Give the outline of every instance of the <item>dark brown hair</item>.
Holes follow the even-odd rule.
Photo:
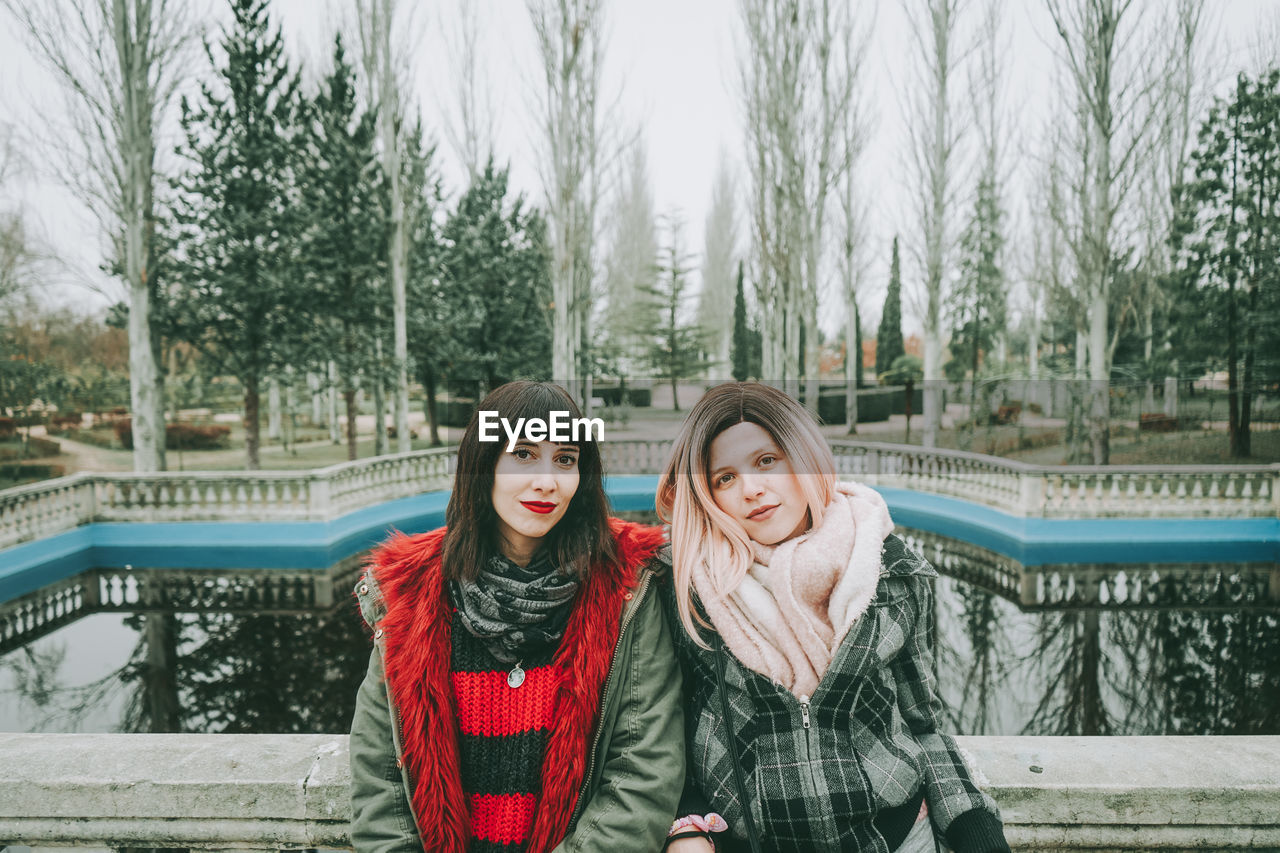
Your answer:
[[[558,384],[516,380],[494,389],[483,399],[467,425],[459,444],[454,485],[445,514],[446,530],[442,544],[442,569],[446,579],[474,580],[481,568],[498,552],[497,515],[492,503],[496,463],[506,447],[506,435],[497,441],[479,442],[479,411],[493,411],[513,424],[520,418],[540,418],[548,422],[551,411],[568,411],[570,419],[583,416],[569,394]],[[544,538],[541,549],[550,549],[552,561],[562,572],[583,576],[590,567],[618,563],[616,543],[608,523],[610,508],[603,486],[602,461],[597,441],[579,442],[578,470],[580,482],[564,516]]]

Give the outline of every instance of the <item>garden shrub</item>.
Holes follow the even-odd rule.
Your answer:
[[[166,450],[201,450],[224,449],[229,447],[230,426],[214,425],[201,426],[183,423],[171,423],[166,425]],[[123,449],[133,450],[131,419],[123,419],[115,424],[114,430],[117,439]]]
[[[62,465],[5,463],[0,465],[0,481],[22,483],[65,476],[65,469]]]
[[[50,418],[47,429],[50,433],[62,434],[70,431],[79,429],[83,421],[83,417],[81,413],[77,412],[68,412],[70,413],[55,415]]]

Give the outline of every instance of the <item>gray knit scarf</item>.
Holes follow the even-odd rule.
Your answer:
[[[575,595],[580,585],[578,579],[558,571],[545,552],[541,552],[525,567],[521,567],[501,555],[494,555],[473,582],[451,581],[451,594],[460,622],[469,633],[485,642],[486,647],[500,662],[513,663],[559,643],[567,626]]]

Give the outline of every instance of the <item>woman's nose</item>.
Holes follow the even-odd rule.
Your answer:
[[[538,466],[533,478],[532,485],[535,490],[546,492],[556,489],[556,481],[550,460],[546,459],[539,461]]]
[[[740,475],[744,497],[757,497],[765,491],[763,479],[757,475]]]

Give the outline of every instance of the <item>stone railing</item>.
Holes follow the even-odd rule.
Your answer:
[[[222,471],[138,473],[82,473],[0,492],[0,549],[60,533],[90,522],[253,521],[326,521],[356,509],[423,492],[449,488],[452,453],[444,448],[349,462],[311,471]]]
[[[1020,516],[1051,518],[1104,518],[1280,517],[1280,465],[1166,466],[1040,466],[974,453],[878,443],[833,441],[832,446],[839,472],[871,484],[904,488],[965,499]]]
[[[350,808],[346,735],[88,735],[0,734],[0,845],[119,847],[184,847],[202,849],[348,848]],[[1014,850],[1280,849],[1280,737],[963,737],[957,739],[975,782],[1000,805],[1007,839]]]
[[[251,520],[274,521],[329,520],[358,508],[450,486],[452,452],[441,449],[360,460],[311,471],[115,473],[83,473],[0,492],[0,549],[50,536],[93,521],[136,522]],[[1280,517],[1280,465],[1204,466],[1036,466],[981,454],[878,443],[834,441],[832,446],[840,474],[875,484],[961,498],[1019,516],[1053,518],[1103,518]],[[608,442],[603,449],[606,471],[612,474],[651,474],[661,472],[670,451],[670,440]]]

